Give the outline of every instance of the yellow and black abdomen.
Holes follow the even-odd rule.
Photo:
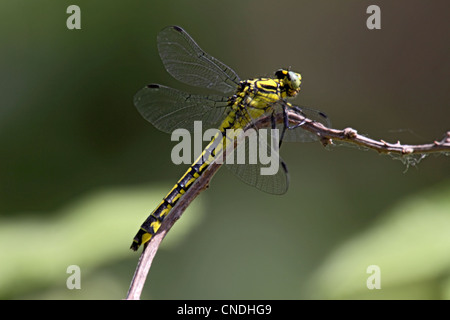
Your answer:
[[[194,163],[166,196],[158,206],[144,222],[141,226],[140,229],[136,235],[130,248],[135,251],[143,244],[150,240],[153,235],[157,232],[160,227],[162,222],[181,197],[189,188],[201,174],[206,167],[202,167],[201,163]]]
[[[140,229],[134,238],[130,248],[135,251],[143,244],[149,241],[152,237],[159,229],[164,219],[170,212],[182,196],[202,174],[207,169],[209,165],[222,150],[224,141],[216,141],[220,136],[218,133],[207,146],[198,158],[189,168],[186,172],[179,180],[158,206],[144,222],[141,226]],[[230,112],[230,113],[220,126],[223,139],[225,139],[225,130],[233,126],[234,125],[236,116],[234,112]]]

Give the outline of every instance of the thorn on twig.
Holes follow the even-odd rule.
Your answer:
[[[414,149],[413,151],[413,148],[408,147],[404,147],[403,149],[402,147],[402,154],[404,154],[404,155],[413,153]]]
[[[332,145],[333,143],[332,139],[324,137],[321,136],[320,139],[321,144],[325,147],[329,145]]]
[[[350,138],[351,139],[356,137],[357,135],[357,131],[355,129],[348,127],[343,130],[344,135],[346,138]]]

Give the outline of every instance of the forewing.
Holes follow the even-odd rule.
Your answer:
[[[237,74],[230,68],[215,58],[203,51],[183,28],[176,26],[171,26],[162,30],[158,35],[158,50],[163,63],[167,71],[176,79],[187,84],[212,89],[228,94],[234,92],[240,80]]]

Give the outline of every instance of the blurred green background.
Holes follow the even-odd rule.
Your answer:
[[[139,226],[188,167],[172,165],[169,154],[175,143],[140,117],[132,103],[134,94],[147,83],[156,82],[186,90],[187,86],[176,82],[164,69],[157,53],[156,35],[163,27],[176,24],[185,28],[204,50],[232,67],[243,79],[271,75],[276,69],[289,66],[303,74],[302,90],[295,103],[326,111],[336,128],[352,127],[373,138],[413,144],[440,140],[450,127],[449,1],[438,1],[246,1],[94,1],[8,0],[0,2],[0,155],[0,299],[122,299],[126,295],[139,255],[128,249]],[[153,263],[142,299],[391,299],[450,299],[450,160],[448,156],[430,156],[405,172],[406,165],[387,156],[346,147],[324,148],[319,144],[284,144],[281,152],[291,174],[291,187],[285,196],[266,195],[242,183],[223,168],[214,178],[209,189],[198,197],[165,239]],[[366,29],[366,8],[372,3],[381,7],[381,30]],[[81,7],[81,30],[66,29],[67,7],[73,3]],[[81,290],[66,289],[67,267],[75,264],[81,267]],[[369,290],[366,285],[368,265],[379,265],[381,272],[381,290]]]

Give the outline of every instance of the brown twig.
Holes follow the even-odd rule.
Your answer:
[[[145,246],[140,258],[127,295],[127,300],[139,300],[149,271],[154,257],[155,256],[161,242],[174,224],[181,216],[189,205],[201,192],[207,188],[211,179],[220,167],[222,164],[212,163],[205,171],[202,175],[186,192],[162,223],[158,231]]]
[[[433,141],[432,143],[416,145],[411,145],[401,144],[399,141],[394,144],[381,140],[377,141],[357,133],[357,131],[351,128],[347,128],[342,130],[327,128],[321,124],[305,118],[298,114],[293,112],[289,112],[289,118],[292,123],[298,123],[305,122],[302,128],[316,134],[325,145],[329,144],[333,141],[340,141],[349,143],[374,150],[380,153],[392,153],[400,155],[422,154],[429,153],[443,153],[450,152],[450,131],[446,132],[446,133],[441,141]]]
[[[377,141],[358,134],[356,130],[349,128],[339,130],[325,127],[320,123],[308,119],[293,111],[288,113],[289,120],[292,125],[301,124],[302,129],[309,131],[317,136],[324,146],[332,144],[333,141],[340,141],[375,150],[380,153],[391,154],[397,154],[401,156],[406,156],[414,154],[439,153],[450,154],[450,130],[446,133],[444,138],[440,141],[435,141],[429,144],[413,145],[403,145],[399,142],[394,144],[386,142],[382,140]],[[211,179],[216,172],[220,168],[221,164],[213,162],[186,192],[162,223],[159,230],[145,246],[141,256],[127,295],[127,300],[135,300],[139,299],[154,257],[155,256],[161,242],[174,224],[178,220],[189,205],[201,192],[207,188]],[[270,126],[272,122],[271,116],[266,116],[257,120],[251,127],[261,128]],[[280,124],[283,120],[283,114],[275,114],[276,121]],[[224,161],[227,155],[224,154]]]

